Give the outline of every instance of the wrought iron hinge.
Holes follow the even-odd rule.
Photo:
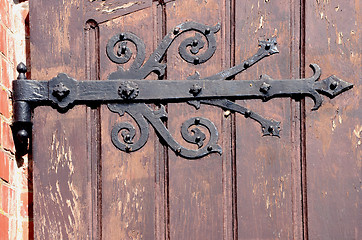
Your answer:
[[[264,74],[257,80],[226,81],[239,73],[252,66],[262,59],[278,52],[276,39],[274,38],[259,42],[259,49],[255,54],[238,65],[208,77],[202,79],[197,72],[186,81],[174,80],[161,81],[153,80],[143,80],[152,72],[157,74],[160,80],[164,77],[166,66],[162,60],[168,48],[176,38],[185,32],[194,31],[196,35],[182,41],[179,47],[179,54],[187,62],[195,65],[204,63],[212,57],[216,50],[215,34],[219,31],[221,25],[209,26],[193,22],[186,22],[177,26],[173,31],[166,35],[158,47],[145,62],[145,43],[133,33],[125,32],[114,35],[108,42],[106,49],[107,55],[112,62],[119,64],[127,63],[131,58],[133,54],[127,43],[131,42],[136,46],[137,52],[132,65],[127,71],[121,68],[109,75],[108,80],[102,81],[78,81],[62,73],[48,81],[27,80],[25,76],[26,68],[24,64],[20,63],[17,68],[19,74],[18,79],[13,81],[13,92],[14,120],[12,126],[13,135],[17,154],[21,156],[27,153],[29,139],[32,129],[31,116],[33,108],[43,105],[50,105],[62,112],[66,112],[77,104],[107,104],[110,111],[117,113],[121,116],[127,113],[134,119],[139,128],[139,135],[135,141],[136,131],[132,124],[128,122],[117,123],[111,131],[111,139],[116,148],[126,152],[136,151],[144,146],[148,139],[149,129],[149,123],[153,126],[158,135],[176,154],[189,159],[196,159],[214,152],[222,153],[222,149],[218,144],[218,132],[215,126],[210,120],[200,117],[191,118],[181,125],[181,134],[183,139],[189,143],[197,145],[197,149],[188,149],[176,141],[165,126],[164,121],[168,117],[164,105],[171,102],[186,102],[198,109],[202,104],[211,105],[242,114],[246,117],[257,121],[261,126],[263,135],[279,136],[280,128],[280,122],[266,118],[238,104],[232,100],[258,98],[265,101],[277,97],[310,97],[315,101],[312,110],[316,110],[322,105],[322,94],[332,98],[354,86],[333,75],[319,82],[321,70],[317,64],[310,65],[314,73],[310,78],[276,80]],[[209,131],[209,140],[205,143],[206,135],[196,126],[202,126]],[[156,110],[150,107],[149,103],[160,103],[160,108]],[[200,52],[206,45],[207,49]]]

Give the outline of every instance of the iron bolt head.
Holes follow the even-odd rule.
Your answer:
[[[199,94],[201,92],[202,88],[203,87],[199,86],[196,82],[196,84],[192,84],[194,85],[190,88],[189,92],[195,96]]]
[[[125,148],[126,152],[128,152],[132,151],[132,149],[128,144]]]
[[[181,148],[180,147],[176,149],[176,153],[179,154],[181,152]]]
[[[119,38],[121,39],[119,40],[123,40],[125,36],[124,33],[120,33]]]
[[[198,136],[195,138],[195,142],[197,143],[200,142],[201,138],[202,137]]]
[[[118,90],[118,94],[124,99],[133,99],[137,97],[139,92],[139,89],[137,84],[131,81],[124,81],[120,86]]]
[[[271,46],[270,43],[268,43],[265,45],[265,49],[268,50],[269,50]]]
[[[331,90],[335,90],[338,86],[338,82],[334,81],[333,80],[330,84],[330,88]]]
[[[120,44],[122,45],[119,45],[117,53],[118,56],[122,56],[121,55],[126,53],[127,47],[125,44]]]
[[[195,57],[194,60],[194,64],[198,64],[200,61],[199,57]]]
[[[176,27],[178,28],[174,28],[173,32],[175,36],[176,35],[179,33],[180,29],[181,28]]]
[[[196,38],[195,40],[193,40],[192,44],[193,46],[197,46],[199,42]]]
[[[200,122],[200,118],[195,118],[195,119],[194,123],[197,124],[201,123]]]
[[[244,116],[247,118],[251,116],[251,112],[252,111],[248,110],[246,111]]]
[[[269,126],[268,128],[268,132],[271,133],[273,133],[274,129],[273,126]]]
[[[206,28],[205,30],[205,34],[209,34],[211,32],[210,28]]]
[[[260,92],[265,93],[263,94],[267,94],[269,90],[271,87],[271,85],[265,82],[264,81],[260,88]]]
[[[69,95],[70,91],[63,83],[58,83],[60,84],[57,84],[53,90],[52,95],[56,97],[58,100],[59,101],[60,101],[65,98],[65,97]]]
[[[245,61],[244,64],[244,68],[248,68],[250,65],[248,61]]]
[[[212,151],[213,149],[213,147],[212,146],[208,146],[207,149],[208,151]]]

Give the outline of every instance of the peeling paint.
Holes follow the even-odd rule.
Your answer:
[[[360,146],[362,143],[362,124],[361,126],[357,125],[353,131],[354,135],[357,137],[358,141],[357,140],[357,145],[356,147]]]
[[[341,32],[339,32],[337,38],[337,44],[341,45],[343,42],[343,33]]]
[[[116,11],[117,10],[121,9],[125,9],[131,7],[135,5],[140,5],[145,3],[143,2],[138,1],[136,2],[131,2],[123,4],[123,5],[112,8],[110,8],[109,6],[105,6],[102,8],[104,9],[98,8],[95,10],[100,11],[103,13],[112,13]]]
[[[263,27],[264,21],[264,17],[262,16],[261,15],[259,20],[259,24],[258,28],[254,31],[256,32],[260,29],[264,28]]]

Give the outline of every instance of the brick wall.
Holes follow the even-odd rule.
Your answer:
[[[23,164],[18,167],[14,154],[14,146],[11,134],[10,127],[12,116],[11,99],[11,81],[16,78],[16,64],[22,61],[30,66],[30,63],[26,56],[29,48],[28,13],[28,2],[16,0],[0,0],[0,62],[1,66],[0,75],[0,122],[1,120],[0,129],[1,133],[0,138],[0,240],[15,239],[32,239],[33,232],[32,209],[32,192],[31,173],[27,157],[23,158]]]

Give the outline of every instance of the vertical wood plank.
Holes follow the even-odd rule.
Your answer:
[[[156,198],[157,191],[156,182],[156,171],[160,171],[156,162],[159,155],[159,149],[155,148],[155,133],[150,125],[150,135],[146,145],[136,152],[126,153],[119,150],[111,143],[111,130],[116,123],[123,122],[131,122],[137,130],[137,125],[132,118],[127,115],[121,117],[117,114],[110,112],[106,106],[101,106],[102,123],[101,127],[102,151],[102,239],[154,239],[158,234],[158,224],[155,220],[158,209],[156,201],[161,200]],[[109,74],[117,69],[117,64],[112,63],[108,58],[105,51],[108,40],[116,34],[123,32],[131,32],[137,35],[144,41],[146,48],[146,60],[153,51],[154,41],[154,34],[157,34],[157,16],[154,16],[156,4],[153,7],[144,9],[134,13],[116,18],[106,22],[99,24],[100,32],[100,51],[101,79],[106,79]],[[132,43],[127,44],[135,54],[136,50]],[[125,69],[130,66],[126,64]]]
[[[87,140],[87,151],[90,171],[88,173],[88,177],[90,180],[91,195],[90,200],[91,212],[89,222],[91,222],[92,226],[90,230],[90,235],[92,239],[102,239],[102,205],[102,187],[101,183],[102,179],[102,173],[101,169],[102,165],[101,156],[100,116],[100,107],[98,106],[86,107],[86,112]],[[85,43],[85,57],[86,79],[99,80],[100,69],[99,56],[99,28],[97,23],[93,20],[86,20],[84,33]]]
[[[317,111],[313,112],[309,110],[312,103],[308,99],[306,103],[306,144],[308,207],[308,229],[310,239],[361,239],[361,210],[359,205],[361,200],[361,170],[362,148],[361,142],[362,132],[361,121],[362,111],[361,104],[362,100],[361,39],[361,11],[359,1],[306,1],[306,66],[310,63],[317,63],[322,69],[322,79],[333,74],[344,80],[354,84],[354,88],[334,99],[324,98],[324,105]],[[308,69],[306,75],[312,73]]]
[[[193,107],[184,103],[168,104],[168,129],[178,142],[185,145],[180,133],[180,128],[183,122],[192,117],[204,117],[214,122],[220,133],[219,143],[224,150],[223,155],[213,154],[198,160],[189,160],[176,156],[174,152],[168,150],[169,160],[169,197],[170,219],[170,239],[232,239],[232,210],[231,161],[230,140],[231,136],[230,119],[224,119],[223,110],[208,106],[202,106],[197,112]],[[226,9],[228,1],[198,1],[189,0],[170,2],[166,4],[167,23],[167,32],[172,31],[175,26],[186,21],[193,21],[212,26],[221,22],[221,30],[216,35],[217,49],[213,57],[204,64],[194,66],[185,62],[178,54],[178,47],[182,40],[195,34],[195,33],[186,34],[175,41],[168,51],[167,59],[168,71],[166,76],[170,79],[184,79],[198,71],[202,78],[217,73],[230,65],[230,18],[229,13],[230,9]]]
[[[280,138],[266,136],[262,137],[260,125],[236,114],[236,155],[237,191],[238,237],[248,239],[302,239],[301,197],[300,180],[299,135],[298,127],[299,107],[294,101],[287,99],[275,99],[267,102],[262,102],[258,100],[238,101],[238,103],[258,113],[267,118],[281,121],[281,129]],[[257,79],[262,74],[269,74],[273,79],[299,77],[299,1],[236,1],[236,11],[235,32],[236,36],[235,53],[236,64],[253,55],[257,50],[257,41],[273,37],[277,38],[279,54],[268,57],[235,78],[239,80],[246,79]]]
[[[159,139],[156,136],[154,140],[155,156],[155,223],[155,240],[169,239],[169,213],[168,198],[169,194],[168,185],[168,163],[167,146],[163,145]],[[156,49],[163,38],[167,34],[166,29],[166,7],[164,2],[160,1],[153,3],[154,7],[153,8],[155,17],[154,26],[155,30],[153,36],[154,40],[153,45],[153,49]],[[167,60],[165,55],[164,62],[168,61]],[[167,71],[165,73],[167,76]]]
[[[87,129],[84,123],[85,116],[85,107],[79,106],[64,114],[60,114],[48,107],[39,107],[34,111],[33,143],[34,175],[34,230],[36,239],[62,239],[66,238],[77,239],[88,239],[91,224],[88,220],[91,209],[89,202],[90,192],[88,175],[89,169],[87,153]],[[33,62],[31,71],[33,79],[48,80],[60,72],[66,72],[79,79],[84,79],[84,47],[83,30],[84,26],[82,8],[82,1],[73,0],[67,2],[35,0],[30,3],[31,58]]]

